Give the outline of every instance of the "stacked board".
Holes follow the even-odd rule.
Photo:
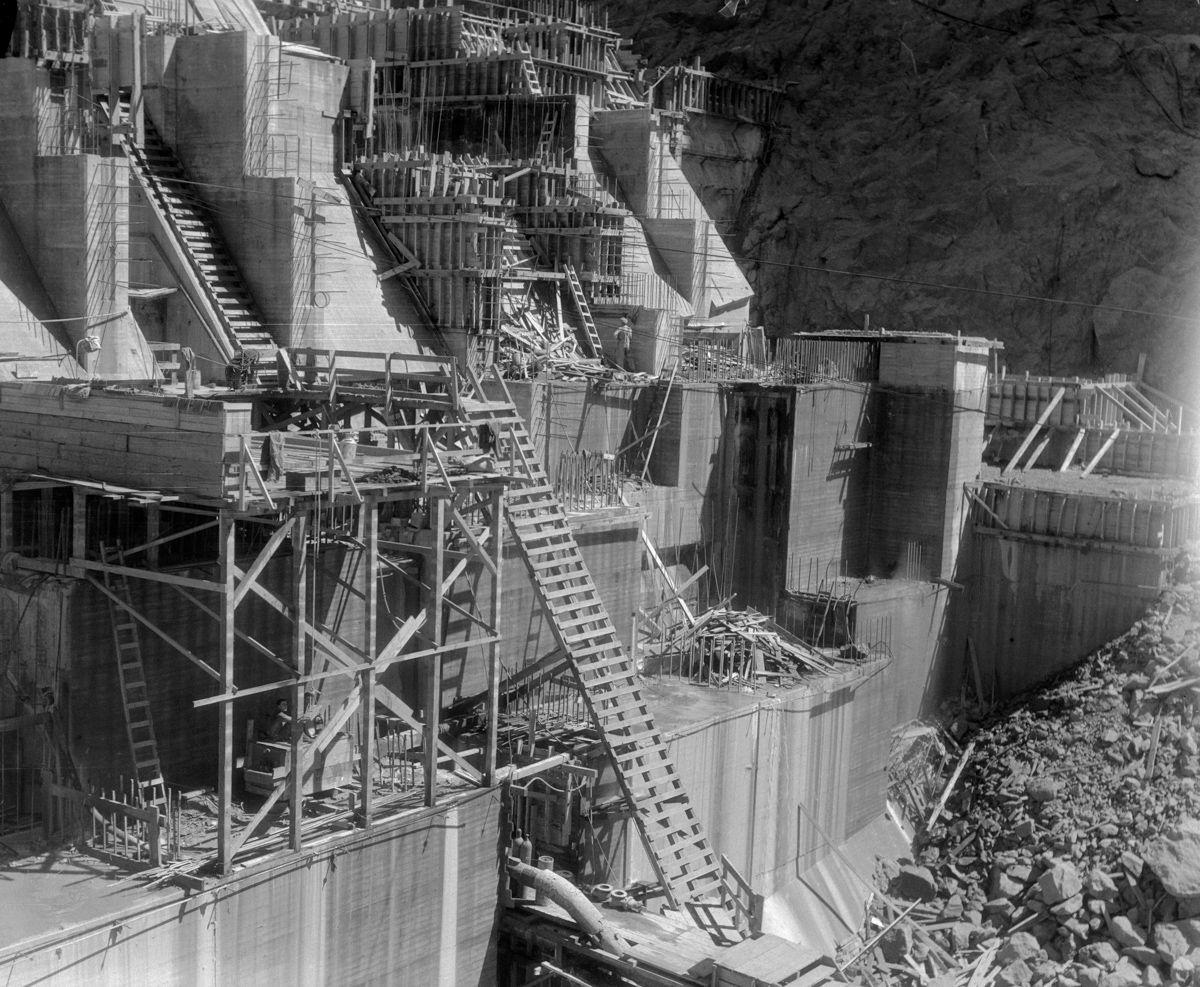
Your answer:
[[[0,465],[6,469],[210,497],[225,495],[225,462],[237,459],[240,433],[250,431],[250,406],[217,402],[99,390],[86,384],[70,385],[23,383],[0,385]]]

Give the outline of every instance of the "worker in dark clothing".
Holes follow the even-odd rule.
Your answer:
[[[287,699],[280,699],[276,705],[276,711],[269,728],[268,735],[271,741],[280,742],[290,740],[292,717],[289,712],[289,705]]]

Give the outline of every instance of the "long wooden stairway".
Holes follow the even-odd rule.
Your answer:
[[[145,804],[166,807],[166,793],[150,709],[149,697],[137,623],[128,612],[110,602],[110,613],[120,689],[128,738],[140,795]],[[106,570],[103,574],[104,585],[116,597],[132,608],[127,578],[123,575]],[[100,553],[102,562],[123,565],[124,557],[120,547],[100,545]]]
[[[487,425],[498,439],[511,441],[516,470],[526,483],[511,490],[506,498],[506,517],[516,546],[522,554],[557,641],[578,678],[591,719],[614,765],[624,795],[629,800],[641,838],[669,901],[677,907],[719,894],[722,886],[717,860],[703,833],[663,738],[641,694],[637,676],[583,559],[568,520],[550,484],[522,418],[505,387],[505,401],[489,401],[478,378],[473,377],[462,408],[466,421],[475,426]]]
[[[275,345],[273,338],[262,322],[252,297],[216,225],[208,206],[200,200],[185,177],[182,166],[173,153],[164,143],[150,121],[146,118],[144,144],[138,145],[126,134],[123,141],[131,167],[154,207],[164,215],[195,276],[221,324],[224,333],[233,347],[257,351],[263,356],[274,352]]]

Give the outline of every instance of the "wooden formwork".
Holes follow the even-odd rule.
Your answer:
[[[1133,476],[1195,478],[1200,477],[1200,433],[1167,433],[1128,429],[1116,430],[1116,438],[1103,454],[1094,468],[1100,471]],[[1081,459],[1089,464],[1106,444],[1113,433],[1103,428],[1096,429],[1088,428],[1082,446]]]
[[[1033,489],[1002,484],[985,483],[978,492],[985,511],[976,517],[981,525],[1010,531],[1158,549],[1182,548],[1200,532],[1200,498],[1177,499],[1121,498]]]

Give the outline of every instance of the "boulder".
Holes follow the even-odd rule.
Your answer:
[[[1144,856],[1147,863],[1167,891],[1177,898],[1186,898],[1200,895],[1200,820],[1189,818],[1147,845]]]
[[[1126,916],[1118,915],[1108,919],[1108,931],[1112,939],[1123,947],[1145,946],[1145,934],[1132,923]]]
[[[1104,901],[1112,901],[1117,897],[1118,891],[1117,886],[1107,874],[1098,869],[1093,869],[1089,874],[1085,887],[1088,894],[1097,899]]]
[[[1018,960],[1031,962],[1039,957],[1041,951],[1041,947],[1036,937],[1028,932],[1021,931],[1013,934],[1001,947],[995,955],[996,962],[1002,966]]]
[[[1084,946],[1079,951],[1078,957],[1080,961],[1107,970],[1115,967],[1120,957],[1115,947],[1110,943],[1101,941]]]
[[[1056,862],[1045,871],[1038,880],[1038,885],[1043,901],[1050,905],[1054,905],[1080,893],[1082,889],[1082,882],[1074,865],[1066,862]]]
[[[1153,931],[1153,942],[1159,956],[1168,965],[1178,958],[1186,956],[1192,951],[1200,948],[1200,919],[1193,918],[1169,922],[1160,922],[1155,925]]]
[[[937,883],[931,871],[925,867],[913,865],[902,866],[893,886],[894,893],[907,900],[930,901],[937,895]]]
[[[1083,897],[1081,893],[1077,893],[1066,899],[1052,906],[1050,910],[1053,915],[1061,921],[1078,917],[1079,914],[1083,907]]]
[[[1017,959],[1003,966],[994,982],[997,987],[1022,987],[1031,983],[1034,973],[1024,961]]]
[[[1172,962],[1170,969],[1172,979],[1178,983],[1183,984],[1189,984],[1192,980],[1196,972],[1196,964],[1190,957],[1184,956],[1176,959]]]
[[[1030,778],[1025,783],[1025,793],[1031,800],[1041,803],[1050,802],[1058,796],[1061,786],[1057,780],[1050,778]]]

